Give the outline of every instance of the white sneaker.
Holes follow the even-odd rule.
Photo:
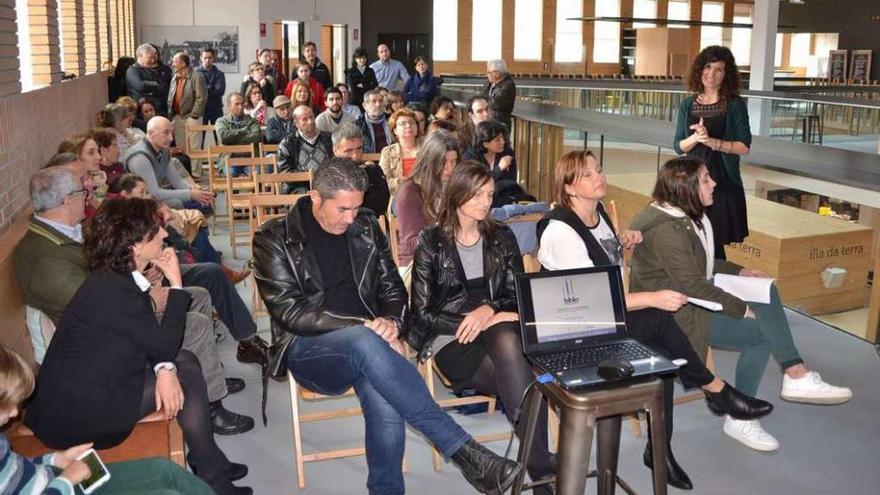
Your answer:
[[[842,404],[849,401],[852,397],[852,392],[849,388],[833,386],[823,381],[818,372],[813,371],[809,371],[806,375],[798,379],[792,379],[788,375],[784,375],[782,388],[780,394],[782,399],[793,402],[831,405]]]
[[[724,433],[750,448],[760,451],[773,451],[779,449],[779,442],[762,428],[758,420],[738,420],[726,415],[723,427]]]

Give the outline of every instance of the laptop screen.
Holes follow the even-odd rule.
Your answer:
[[[616,338],[625,332],[625,306],[622,295],[619,269],[616,265],[573,270],[555,271],[521,275],[517,281],[517,293],[525,347],[555,348],[573,343],[581,344],[587,339]]]

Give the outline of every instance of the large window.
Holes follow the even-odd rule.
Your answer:
[[[633,18],[653,19],[657,18],[657,0],[634,0],[633,9]],[[655,27],[656,23],[642,22],[633,22],[633,28]]]
[[[33,78],[32,53],[28,5],[28,0],[16,0],[15,4],[19,59],[21,88],[22,92],[30,91],[35,89]]]
[[[690,8],[687,0],[671,0],[668,2],[667,17],[670,20],[690,20]],[[670,24],[669,27],[674,28],[689,28],[685,25],[675,24]]]
[[[502,0],[473,0],[472,31],[472,49],[471,58],[475,61],[485,61],[501,58],[502,28]],[[444,9],[447,3],[457,3],[455,2],[443,2]]]
[[[783,67],[782,53],[783,55],[784,33],[777,33],[776,36],[775,50],[774,59],[774,67]]]
[[[620,24],[616,22],[595,21],[593,56],[594,63],[618,63],[620,60]],[[600,2],[596,2],[595,13],[596,17],[619,17],[620,13],[620,5],[619,0],[605,0]]]
[[[516,0],[515,5],[514,36],[514,60],[541,60],[542,55],[541,49],[543,10],[543,0]]]
[[[715,45],[723,45],[723,28],[719,26],[711,26],[701,25],[700,45],[701,49],[708,46]],[[702,5],[702,13],[701,18],[703,22],[723,22],[724,8],[723,3],[717,2],[704,2]]]
[[[746,66],[750,65],[751,36],[751,28],[733,28],[731,35],[731,43],[730,48],[734,56],[738,66]],[[734,10],[733,23],[751,24],[753,22],[752,15],[752,5],[748,4],[734,4]]]
[[[452,1],[434,0],[433,7],[433,48],[432,53],[434,61],[455,61],[458,57],[457,48],[458,29],[458,1]]]
[[[556,31],[554,57],[555,62],[583,62],[583,36],[582,31],[583,21],[579,20],[583,16],[583,0],[557,0],[556,23]],[[567,20],[573,18],[578,20]]]
[[[795,33],[791,35],[789,63],[789,67],[800,67],[807,68],[810,64],[810,51],[811,37],[810,33]]]

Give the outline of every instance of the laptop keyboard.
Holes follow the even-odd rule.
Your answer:
[[[576,349],[538,356],[534,357],[538,363],[551,372],[595,366],[605,359],[618,359],[633,361],[652,357],[652,353],[636,343],[626,342],[593,347]]]

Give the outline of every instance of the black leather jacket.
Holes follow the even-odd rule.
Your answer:
[[[300,199],[285,217],[271,220],[255,233],[253,241],[254,270],[255,280],[272,320],[272,343],[268,371],[275,376],[283,367],[283,356],[296,335],[306,336],[317,335],[364,323],[362,318],[334,314],[323,310],[324,293],[320,270],[310,243],[304,236],[301,220],[301,209],[313,207],[311,198],[307,196]],[[373,317],[383,317],[396,321],[404,330],[407,305],[406,290],[395,266],[387,241],[378,224],[376,217],[366,209],[361,209],[353,224],[346,230],[353,272],[360,298]]]
[[[412,310],[408,323],[407,340],[411,346],[419,352],[420,359],[427,359],[432,354],[431,343],[438,334],[453,334],[464,317],[461,310],[468,297],[464,271],[454,242],[446,237],[437,225],[424,230],[420,236],[415,252],[412,270],[411,302]],[[518,311],[515,289],[515,275],[523,272],[522,258],[514,235],[508,227],[502,225],[492,237],[484,240],[484,275],[488,281],[490,300],[488,304],[496,311]]]

